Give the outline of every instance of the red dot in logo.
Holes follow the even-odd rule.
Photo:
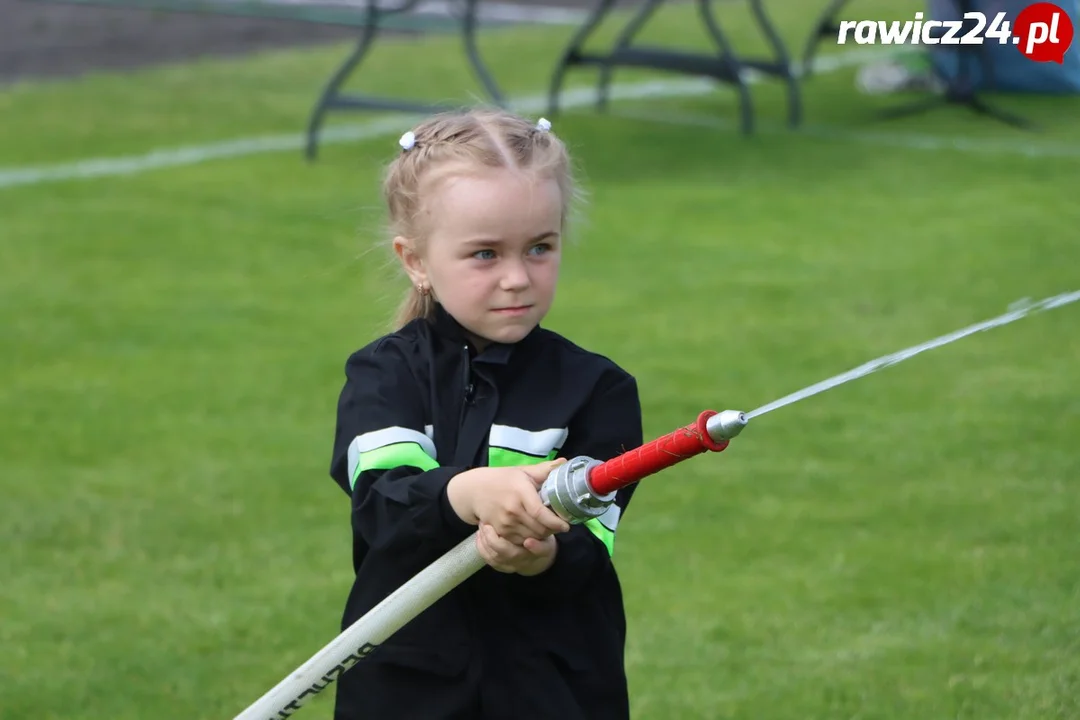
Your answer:
[[[1036,62],[1054,62],[1063,65],[1064,55],[1072,43],[1074,32],[1072,21],[1068,14],[1057,5],[1047,2],[1037,2],[1026,7],[1018,14],[1013,29],[1014,42],[1025,57]]]

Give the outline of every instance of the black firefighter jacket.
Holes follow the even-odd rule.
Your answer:
[[[606,460],[642,444],[641,412],[635,379],[608,359],[582,349],[553,332],[538,327],[516,345],[492,344],[477,356],[456,321],[438,305],[434,320],[418,320],[354,353],[346,363],[346,381],[339,400],[331,476],[351,496],[355,582],[346,602],[342,630],[477,529],[458,518],[447,501],[446,486],[454,475],[476,466],[517,465],[580,455]],[[621,590],[611,558],[615,527],[636,486],[624,487],[603,517],[557,535],[558,549],[553,567],[534,578],[498,572],[487,566],[432,605],[338,679],[335,720],[448,720],[452,719],[547,720],[625,720],[629,714],[624,662],[625,620]]]

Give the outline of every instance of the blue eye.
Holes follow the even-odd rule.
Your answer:
[[[542,243],[537,245],[530,248],[530,252],[535,251],[540,251],[535,254],[543,254],[550,250],[551,246],[545,243]]]
[[[482,260],[493,259],[494,257],[494,251],[489,249],[481,250],[473,254],[472,256]]]

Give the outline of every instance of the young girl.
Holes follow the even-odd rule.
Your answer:
[[[346,628],[401,585],[475,531],[486,567],[428,608],[338,680],[334,720],[450,719],[621,720],[629,716],[624,660],[625,622],[620,585],[611,558],[616,527],[635,487],[624,488],[604,517],[572,527],[540,502],[538,489],[550,471],[565,459],[581,455],[604,461],[643,444],[641,414],[635,379],[617,365],[540,326],[554,299],[567,217],[574,191],[567,149],[544,120],[534,123],[498,110],[437,115],[401,137],[401,152],[391,165],[383,185],[394,236],[393,248],[412,284],[392,332],[350,355],[339,401],[331,476],[351,498],[355,581],[341,623]]]

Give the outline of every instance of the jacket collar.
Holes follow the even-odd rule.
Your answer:
[[[515,348],[525,343],[535,336],[541,328],[538,324],[527,336],[517,343],[506,343],[490,342],[480,354],[469,339],[465,329],[440,303],[435,302],[433,316],[428,321],[437,334],[450,341],[467,347],[471,358],[477,361],[504,365],[508,363]]]

